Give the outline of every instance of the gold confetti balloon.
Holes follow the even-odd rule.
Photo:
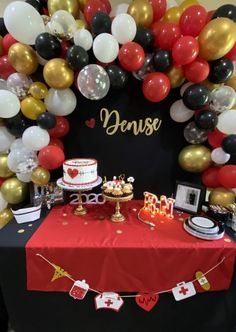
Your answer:
[[[2,228],[13,219],[13,214],[11,210],[12,209],[6,208],[0,211],[0,229]]]
[[[50,16],[53,15],[56,11],[60,10],[64,10],[68,12],[76,18],[78,18],[80,14],[79,1],[77,0],[48,0],[48,9]]]
[[[135,0],[129,5],[127,13],[133,17],[137,25],[137,26],[141,26],[148,27],[150,26],[153,20],[153,9],[150,3],[146,0]]]
[[[19,43],[15,43],[9,48],[8,55],[9,61],[13,68],[18,72],[22,74],[29,75],[33,74],[37,70],[38,66],[38,61],[37,56],[33,48],[27,45]]]
[[[7,161],[8,157],[7,154],[1,154],[0,157],[0,177],[7,178],[13,175],[14,174],[8,167]]]
[[[230,204],[233,204],[235,201],[235,193],[231,190],[221,187],[219,187],[212,190],[209,196],[209,204],[213,204],[220,205],[226,207]]]
[[[178,158],[180,166],[186,171],[190,172],[195,173],[201,172],[208,168],[212,163],[211,156],[211,150],[206,147],[202,145],[189,145],[185,147],[180,151],[179,158]]]
[[[42,186],[47,185],[50,179],[50,172],[46,169],[40,166],[39,166],[33,170],[32,173],[31,178],[32,182],[36,184],[37,185]]]
[[[28,185],[25,183],[19,180],[15,177],[13,177],[9,179],[5,180],[1,187],[1,191],[2,195],[5,200],[6,201],[11,204],[17,204],[22,202],[26,199],[28,192]]]
[[[70,69],[67,63],[64,59],[58,58],[54,58],[56,59],[49,60],[44,67],[43,71],[43,75],[46,82],[49,86],[55,89],[66,89],[70,87],[73,83],[74,79],[74,73],[72,69]]]

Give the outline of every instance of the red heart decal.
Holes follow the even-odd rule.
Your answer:
[[[68,175],[73,179],[74,178],[78,175],[79,172],[78,169],[73,169],[69,168],[67,171]]]
[[[91,120],[86,120],[85,123],[86,126],[90,128],[94,128],[96,122],[94,118],[89,119]]]
[[[151,311],[153,307],[154,307],[157,302],[159,298],[159,295],[157,294],[139,294],[141,293],[137,294],[135,299],[138,306],[139,306],[143,309],[149,312],[150,311]]]

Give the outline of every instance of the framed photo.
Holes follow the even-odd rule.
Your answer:
[[[190,183],[181,182],[177,181],[176,183],[175,192],[175,208],[181,210],[188,212],[192,214],[199,213],[201,210],[202,205],[205,199],[206,191],[205,187],[198,185]]]
[[[57,182],[50,182],[47,185],[43,186],[39,186],[31,183],[30,191],[30,195],[31,205],[36,206],[42,203],[42,206],[47,207],[52,207],[57,205],[61,205],[65,204],[66,198],[65,193],[62,188],[58,187],[56,183]]]

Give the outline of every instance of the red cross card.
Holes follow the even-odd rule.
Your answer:
[[[192,282],[184,283],[186,282],[182,282],[178,284],[177,285],[177,286],[172,289],[172,292],[176,301],[179,301],[184,299],[195,295],[196,293],[196,291]]]

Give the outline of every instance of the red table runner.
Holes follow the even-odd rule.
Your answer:
[[[215,241],[207,241],[196,238],[186,233],[183,227],[183,215],[175,213],[175,219],[161,218],[155,228],[138,221],[138,213],[144,201],[130,201],[122,205],[122,210],[127,220],[123,223],[113,223],[109,219],[114,210],[114,205],[110,203],[88,207],[88,212],[86,216],[75,216],[72,212],[73,206],[54,207],[44,221],[26,245],[27,281],[28,290],[51,291],[68,291],[72,285],[72,281],[64,277],[52,282],[51,281],[54,271],[53,267],[35,254],[40,253],[50,261],[66,270],[75,279],[80,280],[85,279],[91,288],[101,291],[134,292],[155,292],[170,289],[178,283],[195,279],[196,271],[206,272],[226,257],[222,264],[207,275],[212,291],[225,289],[229,287],[232,276],[236,251],[236,247],[226,234],[223,239]]]

